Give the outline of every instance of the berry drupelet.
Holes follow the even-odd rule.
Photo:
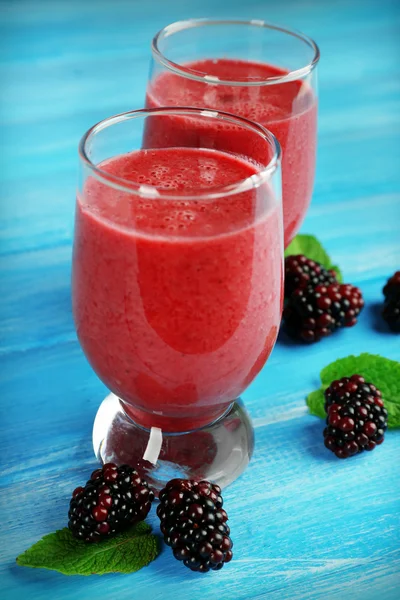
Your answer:
[[[354,375],[349,378],[347,377],[332,382],[325,392],[325,408],[327,412],[327,426],[323,432],[325,446],[339,458],[343,459],[359,453],[365,450],[371,451],[384,441],[384,435],[387,428],[387,411],[384,406],[381,393],[373,384],[365,382],[364,378],[359,375]]]
[[[400,271],[396,271],[393,276],[388,279],[383,289],[383,293],[385,297],[384,305],[382,315],[392,331],[398,333],[400,332]]]
[[[357,322],[357,318],[363,307],[364,303],[361,292],[358,288],[348,284],[339,284],[335,283],[327,286],[320,284],[315,287],[309,286],[295,290],[287,301],[283,314],[283,318],[288,332],[293,336],[301,339],[306,342],[315,342],[329,335],[336,329],[342,327],[353,327]]]
[[[320,264],[310,259],[303,255],[290,255],[285,260],[285,298],[289,298],[292,293],[297,289],[303,289],[309,286],[314,288],[318,285],[329,285],[337,282],[335,272],[327,270]]]
[[[70,503],[68,527],[75,537],[86,542],[96,542],[115,534],[142,520],[147,516],[154,498],[154,493],[148,486],[147,482],[141,478],[136,470],[127,465],[117,466],[112,463],[107,463],[100,469],[95,470],[84,487],[79,487],[74,490]]]
[[[220,486],[204,481],[197,482],[192,480],[172,479],[159,494],[160,503],[156,510],[161,522],[160,528],[164,536],[165,543],[171,547],[175,558],[181,561],[193,571],[204,573],[210,570],[219,570],[232,559],[232,542],[229,536],[230,530],[226,522],[228,518],[226,511],[222,508],[223,504]]]

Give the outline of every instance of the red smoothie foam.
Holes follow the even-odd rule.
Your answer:
[[[156,426],[168,431],[184,431],[207,424],[221,414],[248,385],[263,366],[275,343],[280,320],[282,299],[282,246],[279,210],[269,185],[212,200],[145,198],[112,188],[91,176],[77,200],[74,255],[73,304],[78,337],[91,365],[108,388],[125,401],[125,408],[135,421],[147,427]],[[206,193],[219,186],[235,183],[256,173],[257,169],[253,164],[229,154],[213,150],[180,148],[133,151],[101,164],[102,170],[131,181],[158,187],[159,191],[195,193],[201,188]]]
[[[283,209],[284,213],[285,247],[289,244],[301,225],[311,199],[314,179],[316,146],[317,101],[310,87],[301,81],[293,81],[271,85],[241,86],[214,85],[194,80],[169,72],[163,72],[149,84],[146,103],[148,107],[179,106],[207,107],[233,113],[262,124],[276,136],[282,148]],[[284,75],[289,72],[272,65],[229,59],[206,59],[183,65],[202,77],[206,74],[225,80],[245,81],[265,79]],[[149,128],[145,139],[147,147],[191,145],[195,132],[194,119],[190,119],[190,126],[177,128],[175,120],[169,124],[164,118],[156,127]],[[246,136],[234,130],[225,128],[225,135],[220,148],[229,149],[228,138],[231,137],[237,153],[238,140],[232,138],[241,135],[242,153],[246,154]],[[197,121],[197,137],[204,129],[204,121]]]

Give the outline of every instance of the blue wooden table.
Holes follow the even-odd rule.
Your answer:
[[[1,411],[1,586],[3,600],[137,599],[166,600],[189,598],[305,600],[393,600],[400,596],[400,477],[400,431],[388,433],[385,443],[374,452],[341,462],[325,450],[321,441],[322,421],[307,414],[304,397],[318,386],[320,369],[336,358],[368,350],[400,361],[400,337],[390,334],[378,315],[384,279],[400,265],[400,40],[400,12],[397,0],[277,1],[155,0],[148,2],[129,0],[47,0],[25,1],[0,1],[1,165]],[[345,279],[361,287],[367,304],[358,325],[311,347],[300,347],[281,337],[266,367],[244,395],[257,432],[254,459],[245,474],[225,492],[235,546],[234,560],[221,571],[203,577],[180,567],[166,547],[156,561],[136,574],[83,578],[18,567],[14,558],[41,536],[65,525],[70,492],[96,466],[91,443],[91,429],[96,410],[106,391],[88,365],[75,337],[70,304],[70,267],[78,140],[87,128],[105,116],[142,106],[148,69],[151,34],[169,22],[192,16],[217,16],[268,19],[301,29],[317,40],[321,48],[318,164],[314,199],[302,231],[317,234],[345,273]],[[156,526],[155,510],[149,520]]]

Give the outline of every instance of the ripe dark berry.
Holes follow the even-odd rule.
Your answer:
[[[91,475],[91,479],[94,480],[101,476],[102,474],[102,469],[96,469]]]
[[[101,534],[108,534],[110,529],[110,525],[106,522],[102,522],[98,527],[98,532]]]
[[[303,287],[294,291],[286,302],[283,317],[288,333],[310,344],[330,335],[336,329],[342,327],[350,327],[356,324],[358,315],[362,310],[364,303],[361,292],[358,288],[348,284],[332,284],[327,286],[323,285]]]
[[[303,289],[309,286],[315,288],[318,284],[329,285],[336,282],[336,276],[334,272],[326,270],[321,264],[309,259],[303,255],[291,255],[285,259],[285,298],[289,298],[292,293],[297,289]]]
[[[77,487],[73,492],[72,497],[74,498],[79,494],[84,491],[84,488],[80,486],[81,487]]]
[[[226,511],[222,507],[223,503],[220,487],[205,481],[198,482],[190,480],[173,479],[159,494],[160,503],[156,510],[161,522],[160,528],[164,535],[165,543],[173,548],[174,557],[181,561],[191,570],[204,573],[210,570],[218,570],[232,558],[232,542],[229,536],[230,531],[226,522],[228,518]]]
[[[364,434],[369,438],[370,438],[375,435],[375,434],[377,430],[377,426],[374,422],[370,421],[367,421],[364,426],[363,431]]]
[[[188,514],[189,518],[194,522],[197,521],[201,521],[204,513],[203,508],[200,504],[191,504],[189,507]]]
[[[206,542],[199,547],[199,553],[202,558],[206,558],[210,556],[210,555],[213,550],[213,546],[208,542]]]
[[[150,490],[146,481],[140,478],[136,470],[126,465],[119,466],[109,463],[93,472],[90,479],[84,487],[79,487],[74,490],[70,504],[68,526],[75,537],[86,542],[95,542],[115,534],[127,528],[134,523],[143,519],[148,515],[155,494]]]
[[[400,332],[400,271],[396,271],[393,276],[388,279],[383,289],[383,293],[385,298],[382,315],[392,331],[398,333]]]
[[[108,516],[108,512],[107,509],[106,509],[101,506],[95,506],[92,510],[92,514],[96,521],[101,522],[106,521]]]
[[[323,434],[325,446],[330,450],[335,453],[338,458],[347,458],[365,450],[369,451],[373,449],[384,441],[384,435],[387,428],[387,411],[384,406],[380,391],[372,384],[365,382],[364,378],[359,375],[354,375],[350,378],[346,377],[332,382],[325,392],[325,408],[327,412],[326,427]]]
[[[229,551],[225,552],[225,561],[224,561],[225,563],[230,562],[231,558],[232,560],[233,555],[232,551]]]
[[[345,432],[348,432],[353,430],[355,425],[355,423],[353,419],[349,417],[345,417],[340,420],[340,421],[338,425],[341,430]]]
[[[216,549],[212,551],[210,555],[210,561],[214,564],[222,563],[224,558],[224,554],[221,550],[217,549]]]

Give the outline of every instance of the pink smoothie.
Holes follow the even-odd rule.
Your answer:
[[[301,225],[311,199],[315,170],[317,103],[314,93],[306,83],[295,81],[271,85],[242,86],[212,85],[168,72],[162,72],[149,85],[147,96],[147,107],[177,106],[210,107],[239,115],[264,125],[276,136],[282,146],[282,164],[285,247],[289,244]],[[255,81],[275,76],[283,76],[288,72],[273,65],[228,59],[209,59],[189,63],[184,66],[202,76],[206,74],[224,80],[249,81],[252,77]],[[148,147],[157,147],[169,144],[180,146],[191,144],[196,132],[191,118],[190,126],[177,128],[175,123],[169,127],[165,118],[160,126],[148,129],[146,143]],[[224,138],[221,148],[228,149],[227,138],[231,137],[237,153],[239,140],[232,139],[238,134],[232,129],[226,129]],[[204,122],[197,121],[197,135],[200,136],[204,130]],[[240,142],[246,155],[246,137],[241,134]]]
[[[211,201],[152,198],[147,199],[115,189],[90,177],[77,201],[73,275],[73,293],[74,315],[79,339],[89,361],[103,382],[126,403],[125,407],[135,420],[146,427],[157,426],[165,430],[183,431],[206,424],[218,416],[248,385],[263,366],[275,342],[280,320],[282,297],[281,231],[279,210],[269,185]],[[247,178],[256,172],[256,166],[234,156],[213,150],[180,148],[134,151],[101,164],[103,170],[132,181],[157,186],[160,191],[193,192],[199,189],[209,190]]]

